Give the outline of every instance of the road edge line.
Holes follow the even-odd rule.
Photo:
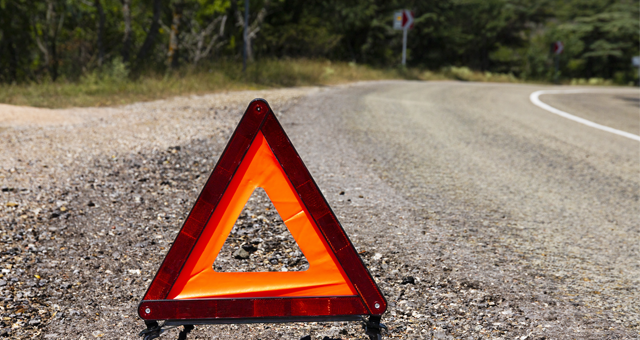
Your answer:
[[[555,108],[542,102],[539,98],[540,95],[547,94],[579,93],[586,93],[594,91],[578,90],[540,90],[532,93],[529,97],[530,101],[535,105],[545,110],[555,114],[574,121],[588,126],[594,128],[608,132],[634,140],[639,141],[640,143],[640,136],[627,132],[615,129],[607,126],[601,125],[585,119],[573,115]]]

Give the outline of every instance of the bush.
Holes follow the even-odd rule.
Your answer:
[[[460,67],[450,66],[452,67],[443,68],[441,72],[445,77],[463,81],[491,82],[516,82],[520,81],[511,73],[505,74],[501,73],[483,72],[473,71],[466,67]]]
[[[610,80],[601,78],[591,78],[587,79],[583,78],[575,78],[571,80],[571,85],[581,85],[602,86],[606,86],[611,85],[614,83]]]

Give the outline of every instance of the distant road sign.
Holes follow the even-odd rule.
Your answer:
[[[403,29],[402,24],[403,12],[405,11],[398,11],[394,13],[394,24],[393,26],[395,30],[401,30]]]
[[[633,66],[640,67],[640,56],[636,56],[632,57],[632,62]]]
[[[554,54],[558,55],[562,53],[564,49],[564,46],[562,42],[560,41],[556,41],[553,45],[553,50]]]
[[[407,34],[408,30],[413,28],[414,18],[413,13],[408,10],[402,10],[394,13],[394,29],[399,30],[403,30],[403,38],[402,61],[402,65],[406,65],[406,56]]]
[[[398,30],[402,30],[406,28],[408,29],[412,29],[413,27],[414,19],[413,14],[411,11],[407,10],[402,10],[394,13],[394,29]]]

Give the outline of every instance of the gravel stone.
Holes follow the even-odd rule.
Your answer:
[[[250,257],[250,253],[245,250],[245,249],[242,247],[235,251],[233,255],[235,259],[247,259]]]
[[[405,285],[408,284],[415,284],[415,280],[413,276],[408,276],[403,278],[401,284]]]
[[[224,272],[302,271],[308,269],[308,263],[263,188],[257,188],[251,196],[237,220],[218,257],[214,263],[214,270]],[[230,261],[231,257],[236,261]]]

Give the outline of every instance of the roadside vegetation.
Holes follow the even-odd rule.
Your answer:
[[[184,67],[178,70],[168,70],[164,73],[148,72],[138,76],[132,76],[119,58],[106,67],[87,74],[76,80],[59,79],[55,82],[48,80],[41,83],[35,83],[0,86],[0,102],[9,104],[56,108],[74,106],[109,106],[157,99],[180,95],[202,94],[220,91],[318,85],[328,85],[354,81],[386,79],[418,79],[419,74],[415,71],[394,69],[376,69],[368,66],[342,62],[299,60],[266,60],[250,64],[244,74],[242,70],[242,64],[237,62],[220,62],[194,67]]]
[[[434,77],[494,80],[496,74],[510,75],[521,81],[576,83],[605,83],[628,85],[638,81],[638,73],[631,63],[631,58],[640,54],[640,0],[497,0],[467,1],[453,0],[408,2],[396,0],[249,0],[249,14],[245,24],[245,0],[10,0],[0,0],[0,83],[30,87],[40,83],[48,93],[51,82],[64,82],[63,88],[80,84],[93,83],[116,65],[125,64],[128,78],[136,84],[147,83],[152,79],[163,79],[160,89],[175,88],[186,77],[213,68],[215,89],[222,83],[268,86],[344,81],[356,74],[368,80],[374,73],[379,77],[411,77],[411,72],[397,71],[402,48],[402,30],[393,30],[394,12],[403,9],[411,10],[416,20],[407,40],[407,65],[410,70],[431,70]],[[370,69],[358,68],[344,76],[338,72],[321,79],[324,72],[322,62],[310,62],[306,60],[331,60],[336,65],[370,65]],[[241,77],[237,70],[245,54],[251,74]],[[550,45],[559,41],[563,43],[563,52],[556,57]],[[289,64],[305,71],[295,72],[282,65]],[[272,66],[286,75],[280,76],[268,69]],[[267,73],[271,80],[262,78]]]
[[[392,79],[427,80],[443,80],[452,79],[473,81],[518,82],[517,78],[511,75],[474,72],[467,68],[446,68],[436,72],[421,70],[417,68],[378,68],[354,63],[299,59],[293,60],[276,59],[259,61],[249,65],[245,73],[242,72],[242,64],[237,62],[219,62],[193,67],[186,66],[178,70],[168,70],[164,73],[148,72],[139,76],[133,76],[119,58],[100,70],[96,70],[75,80],[59,79],[55,82],[48,80],[38,83],[0,85],[0,102],[16,105],[57,108],[76,106],[110,106],[157,99],[180,95],[202,94],[221,91],[299,86],[316,86],[331,85],[357,81]]]
[[[384,68],[361,65],[351,62],[333,62],[326,60],[288,59],[275,59],[258,61],[249,65],[246,72],[242,73],[242,64],[238,62],[212,62],[197,66],[185,66],[177,70],[167,70],[163,73],[157,72],[146,72],[142,75],[135,76],[130,74],[130,69],[117,57],[110,64],[86,74],[77,79],[59,78],[56,82],[46,79],[41,82],[31,82],[19,84],[0,84],[0,103],[16,105],[53,108],[121,105],[136,102],[153,100],[182,95],[197,95],[215,92],[299,86],[326,86],[359,81],[400,79],[409,80],[427,80],[431,81],[450,80],[485,82],[518,83],[525,81],[512,74],[485,72],[470,69],[466,67],[444,67],[437,71],[425,70],[418,68]],[[614,85],[613,81],[600,78],[563,80],[563,84],[580,85]]]
[[[503,0],[465,1],[453,0],[412,2],[379,0],[330,1],[322,0],[249,0],[249,15],[245,26],[245,0],[46,0],[33,2],[28,0],[0,1],[0,102],[51,107],[109,105],[180,95],[237,89],[307,85],[322,85],[372,79],[455,79],[467,81],[533,82],[596,85],[631,85],[638,82],[638,70],[631,65],[631,57],[639,55],[640,0]],[[403,31],[393,29],[394,12],[401,9],[412,10],[415,17],[414,28],[407,34],[407,68],[399,68]],[[555,56],[550,45],[560,40],[563,44],[563,53]],[[244,54],[248,65],[246,73],[241,72]]]

